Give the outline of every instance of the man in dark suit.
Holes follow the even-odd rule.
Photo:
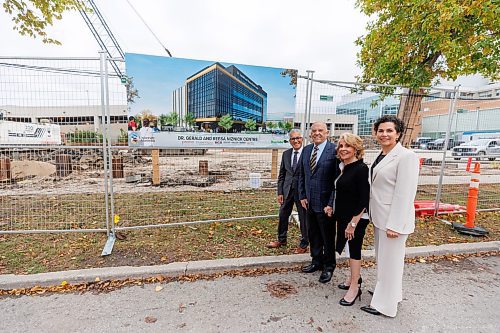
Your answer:
[[[310,135],[312,143],[303,148],[302,169],[299,178],[299,196],[302,206],[307,210],[308,232],[311,249],[312,263],[303,267],[302,272],[311,273],[318,270],[322,270],[319,281],[325,284],[331,280],[336,263],[335,252],[335,223],[333,218],[328,216],[333,213],[334,183],[340,171],[338,160],[336,156],[336,145],[327,141],[329,132],[325,123],[317,122],[312,125]]]
[[[278,231],[278,239],[267,244],[267,248],[278,248],[287,244],[287,235],[289,220],[294,204],[295,204],[299,217],[301,236],[300,244],[293,253],[299,254],[307,252],[309,243],[307,233],[306,216],[306,212],[299,199],[298,188],[298,181],[301,165],[302,158],[301,158],[303,138],[300,130],[294,129],[289,133],[290,144],[293,147],[283,152],[278,180],[277,189],[278,196],[277,200],[280,205]]]

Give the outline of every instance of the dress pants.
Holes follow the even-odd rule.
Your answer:
[[[278,238],[278,241],[283,242],[287,242],[287,234],[289,222],[289,218],[291,214],[293,209],[293,205],[295,204],[299,217],[301,236],[300,247],[305,248],[309,245],[306,218],[306,211],[302,206],[299,199],[298,200],[298,195],[293,192],[295,192],[292,188],[289,192],[288,197],[283,199],[284,201],[279,210]]]
[[[405,251],[405,245],[408,235],[404,234],[400,234],[397,238],[388,238],[385,231],[375,227],[375,251],[377,266],[377,280],[372,299],[371,306],[383,314],[390,317],[395,317],[397,313],[397,309],[398,303],[402,301],[402,282],[404,265]]]
[[[323,265],[325,270],[333,271],[336,265],[335,250],[335,233],[336,235],[335,221],[333,217],[329,217],[323,212],[315,212],[309,209],[307,212],[307,216],[308,232],[311,251],[312,264]]]

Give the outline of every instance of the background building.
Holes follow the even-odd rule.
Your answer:
[[[450,105],[454,100],[453,86],[460,84],[458,97],[455,108],[456,112],[452,114],[450,137],[460,140],[464,131],[500,131],[500,82],[490,82],[489,80],[479,76],[462,77],[455,82],[439,85],[440,90],[431,90],[428,96],[423,98],[421,106],[422,131],[420,136],[426,136],[434,138],[444,137],[448,127],[449,120],[448,116]]]
[[[352,115],[357,116],[358,129],[357,134],[361,136],[372,136],[373,124],[381,115],[396,115],[399,107],[400,101],[398,97],[388,96],[381,100],[379,95],[371,92],[364,92],[360,94],[351,94],[343,96],[336,109],[337,114],[342,115]]]
[[[61,125],[61,133],[65,134],[77,131],[86,131],[102,133],[102,107],[99,105],[77,106],[22,106],[0,105],[0,110],[3,114],[3,119],[9,121],[38,123],[46,121],[50,123]],[[121,133],[121,129],[127,132],[127,125],[128,113],[126,105],[110,105],[110,128],[112,140],[117,140]]]

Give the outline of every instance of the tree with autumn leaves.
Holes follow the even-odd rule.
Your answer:
[[[430,86],[439,78],[455,81],[459,75],[480,74],[493,80],[500,79],[500,39],[500,8],[497,0],[414,0],[410,1],[390,0],[357,0],[356,5],[365,14],[374,18],[367,26],[367,34],[357,39],[356,44],[361,47],[357,57],[357,63],[362,69],[362,75],[358,78],[358,82],[397,85],[410,88],[407,96],[403,97],[398,114],[410,126],[415,123],[422,96],[426,91],[421,88]],[[385,93],[393,93],[395,88],[387,88],[378,91]]]
[[[86,8],[80,1],[76,0],[4,0],[2,6],[5,12],[12,17],[13,29],[18,31],[22,35],[26,35],[34,38],[39,37],[44,43],[48,43],[60,45],[59,41],[51,38],[47,35],[46,30],[47,26],[52,26],[54,22],[61,19],[65,11],[77,10],[80,8]]]

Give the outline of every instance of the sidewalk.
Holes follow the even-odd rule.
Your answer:
[[[309,253],[299,255],[289,255],[210,260],[187,262],[176,262],[165,265],[136,267],[128,266],[74,270],[26,275],[16,275],[12,274],[0,275],[0,289],[30,288],[36,285],[41,286],[59,285],[63,281],[73,284],[87,282],[93,282],[98,278],[102,280],[117,280],[131,278],[143,278],[160,275],[167,276],[177,276],[218,272],[263,267],[288,267],[307,263],[310,259]],[[458,254],[496,251],[500,251],[500,241],[485,242],[452,244],[436,246],[412,247],[406,250],[406,257],[413,257],[449,254]],[[363,260],[374,260],[374,250],[363,251]],[[338,263],[346,260],[345,255],[338,257]]]

